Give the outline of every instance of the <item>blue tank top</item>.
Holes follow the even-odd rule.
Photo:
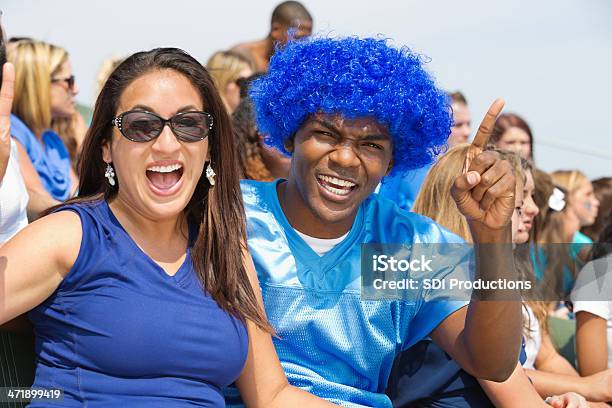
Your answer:
[[[37,366],[34,387],[60,388],[64,390],[63,406],[107,407],[112,406],[146,407],[167,406],[176,407],[187,406],[224,407],[222,388],[233,382],[241,372],[247,356],[248,340],[245,324],[223,311],[203,289],[192,265],[189,250],[184,262],[174,276],[169,275],[141,250],[122,227],[104,200],[86,204],[66,205],[59,210],[75,211],[82,221],[83,236],[77,260],[56,291],[44,302],[30,312],[29,316],[34,326],[36,337]],[[31,407],[46,406],[34,403]]]

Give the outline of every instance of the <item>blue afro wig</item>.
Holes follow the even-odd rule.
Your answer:
[[[259,130],[268,135],[267,143],[286,153],[284,142],[293,136],[307,118],[314,113],[339,113],[348,118],[371,116],[387,126],[394,143],[394,163],[392,174],[398,174],[430,164],[446,145],[452,122],[451,112],[446,94],[435,86],[433,79],[423,68],[421,57],[406,48],[397,49],[388,45],[387,40],[370,38],[364,39],[350,37],[341,39],[317,38],[290,42],[282,50],[278,49],[271,60],[268,74],[255,81],[251,86],[250,95],[254,102]]]

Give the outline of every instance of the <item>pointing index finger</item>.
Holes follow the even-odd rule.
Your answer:
[[[463,168],[463,174],[466,174],[469,170],[472,160],[477,156],[484,151],[491,135],[497,117],[503,108],[505,103],[502,99],[498,98],[492,103],[480,125],[474,139],[468,149]]]
[[[488,142],[494,126],[497,117],[503,108],[505,104],[504,100],[498,97],[492,104],[489,108],[486,114],[479,127],[474,139],[470,145],[484,150]]]

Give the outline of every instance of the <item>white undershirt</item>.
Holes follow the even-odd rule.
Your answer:
[[[305,241],[312,250],[320,256],[322,256],[333,249],[334,247],[340,243],[346,238],[350,231],[338,238],[329,239],[325,239],[312,237],[295,230],[298,235]]]

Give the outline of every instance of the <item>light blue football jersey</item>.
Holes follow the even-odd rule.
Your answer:
[[[258,274],[267,316],[279,337],[273,341],[285,372],[291,384],[340,405],[351,407],[391,407],[391,402],[384,393],[395,355],[424,338],[448,316],[468,303],[464,300],[440,300],[434,292],[423,291],[416,301],[379,300],[365,301],[361,299],[361,244],[370,243],[463,243],[462,239],[439,226],[430,219],[402,210],[389,200],[374,194],[362,203],[348,237],[323,256],[317,255],[292,228],[281,209],[276,190],[278,181],[268,183],[251,181],[241,182],[247,221],[248,245]],[[467,260],[433,273],[434,277],[454,275],[463,278],[470,276],[471,262]],[[237,406],[230,390],[226,399],[228,406]]]

